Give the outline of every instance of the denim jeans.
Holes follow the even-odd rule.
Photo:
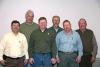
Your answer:
[[[28,64],[24,64],[24,67],[28,67]]]
[[[51,53],[34,53],[33,55],[34,63],[29,66],[31,67],[52,67],[51,60]]]

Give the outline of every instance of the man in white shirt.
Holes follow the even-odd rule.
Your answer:
[[[4,35],[3,39],[0,41],[0,63],[5,67],[24,67],[24,60],[25,60],[29,59],[28,52],[28,44],[25,36],[23,36],[25,35],[19,32],[20,25],[19,21],[15,20],[13,21],[12,21],[11,25],[11,29],[12,31]],[[3,54],[5,58],[4,60],[3,58]]]

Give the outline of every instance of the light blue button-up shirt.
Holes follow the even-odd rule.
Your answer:
[[[56,38],[56,42],[58,50],[58,51],[67,52],[73,52],[77,51],[78,52],[78,56],[80,56],[80,58],[83,54],[83,48],[81,40],[79,35],[76,31],[72,31],[72,34],[71,35],[67,35],[67,34],[64,30],[62,31],[61,32],[57,34]]]

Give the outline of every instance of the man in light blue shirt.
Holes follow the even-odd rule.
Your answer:
[[[79,64],[81,60],[81,56],[83,55],[83,48],[81,40],[79,35],[76,31],[72,31],[70,21],[69,20],[65,20],[63,23],[63,26],[64,30],[57,34],[56,38],[56,42],[58,50],[58,57],[57,61],[59,62],[58,65],[58,67],[79,67]]]

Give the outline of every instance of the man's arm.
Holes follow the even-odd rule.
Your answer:
[[[0,63],[1,65],[5,65],[5,61],[6,62],[3,58],[3,53],[4,55],[3,51],[4,52],[6,42],[6,38],[4,37],[5,38],[1,39],[0,44]]]
[[[95,36],[93,34],[93,40],[92,38],[93,46],[93,50],[92,55],[96,57],[98,49],[98,48]]]

